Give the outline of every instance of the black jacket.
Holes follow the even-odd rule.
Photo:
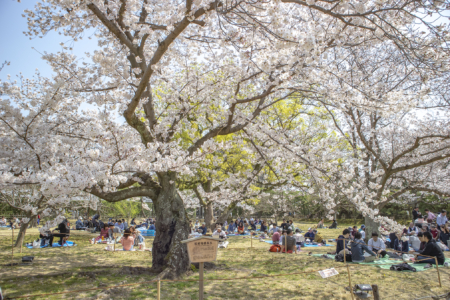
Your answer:
[[[412,211],[413,219],[414,220],[416,220],[418,217],[418,212],[414,210]]]
[[[339,254],[340,251],[344,250],[344,240],[345,239],[345,243],[346,242],[347,242],[351,239],[347,239],[342,235],[341,234],[338,238],[336,248],[336,254]],[[349,250],[351,250],[348,247],[346,248]]]
[[[65,220],[63,222],[59,224],[57,230],[59,230],[61,234],[62,233],[68,233],[66,234],[70,233],[70,228],[67,224],[67,222],[69,221]]]
[[[438,246],[434,240],[430,240],[432,241],[427,242],[425,246],[425,249],[420,253],[423,255],[431,256],[436,257],[439,265],[443,265],[445,261],[445,257],[443,253],[441,248]]]

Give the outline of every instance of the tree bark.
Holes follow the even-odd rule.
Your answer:
[[[204,221],[206,224],[206,228],[210,228],[212,232],[213,231],[215,230],[215,223],[212,221],[214,220],[213,213],[213,206],[211,202],[206,205]]]
[[[19,246],[23,243],[26,232],[27,229],[30,223],[34,221],[37,217],[38,216],[32,216],[31,218],[30,217],[28,213],[26,218],[30,218],[30,219],[31,220],[27,223],[22,223],[22,225],[20,227],[19,233],[16,239],[16,241],[14,247],[21,247]]]
[[[365,224],[366,242],[371,238],[372,233],[376,232],[376,233],[380,234],[378,227],[381,226],[368,216],[366,216],[365,219]]]
[[[177,278],[186,272],[189,268],[190,264],[186,245],[180,242],[188,238],[189,230],[189,223],[183,202],[177,191],[175,184],[176,178],[176,173],[159,173],[158,176],[161,188],[158,196],[154,203],[156,219],[156,232],[152,252],[152,269],[157,272],[161,272],[159,278]]]

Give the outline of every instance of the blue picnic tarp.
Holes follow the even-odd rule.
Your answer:
[[[75,244],[71,241],[67,241],[67,243],[66,241],[62,247],[69,247],[76,246],[76,244]],[[54,242],[56,243],[53,243],[52,247],[61,247],[61,246],[58,242]],[[26,247],[30,249],[33,249],[33,247],[28,245]],[[45,248],[49,246],[47,245],[43,246],[39,247],[41,248]]]

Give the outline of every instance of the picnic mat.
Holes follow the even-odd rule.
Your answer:
[[[66,241],[68,242],[64,243],[63,247],[70,247],[78,245],[76,244],[75,243],[71,241]],[[51,246],[56,247],[61,247],[61,245],[58,245],[60,244],[56,242]],[[28,245],[26,247],[30,249],[33,249],[33,247]],[[39,247],[41,248],[45,248],[49,246],[47,245],[43,246]]]
[[[330,246],[334,246],[331,244],[324,244],[326,245],[321,244],[320,246],[318,245],[305,244],[304,247],[319,247]],[[273,244],[273,241],[263,241],[270,244]]]
[[[392,259],[385,257],[386,258],[381,258],[372,262],[368,263],[364,262],[362,263],[357,263],[349,262],[349,263],[366,265],[370,265],[378,267],[383,269],[390,270],[391,265],[396,265],[404,262],[402,260],[398,260]],[[433,267],[425,269],[424,267],[428,264],[423,263],[421,264],[408,263],[408,264],[416,269],[416,272],[426,271],[428,269],[435,268],[435,264],[431,266]],[[317,257],[321,257],[324,255],[322,254],[312,254],[312,256]],[[330,257],[334,260],[335,256],[335,255],[328,254],[326,255]],[[450,262],[450,258],[446,258],[446,262]],[[402,271],[400,272],[413,272],[408,270],[409,271],[406,270]]]

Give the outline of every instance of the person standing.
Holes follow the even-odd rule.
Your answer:
[[[412,212],[413,219],[412,222],[414,223],[417,218],[418,220],[419,208],[417,207],[415,207]]]
[[[446,224],[448,220],[446,216],[446,210],[442,210],[440,214],[438,216],[436,220],[438,230],[442,230],[440,228]]]
[[[430,209],[425,209],[425,215],[426,213],[425,218],[428,220],[432,220],[436,219],[436,215],[429,210]]]

